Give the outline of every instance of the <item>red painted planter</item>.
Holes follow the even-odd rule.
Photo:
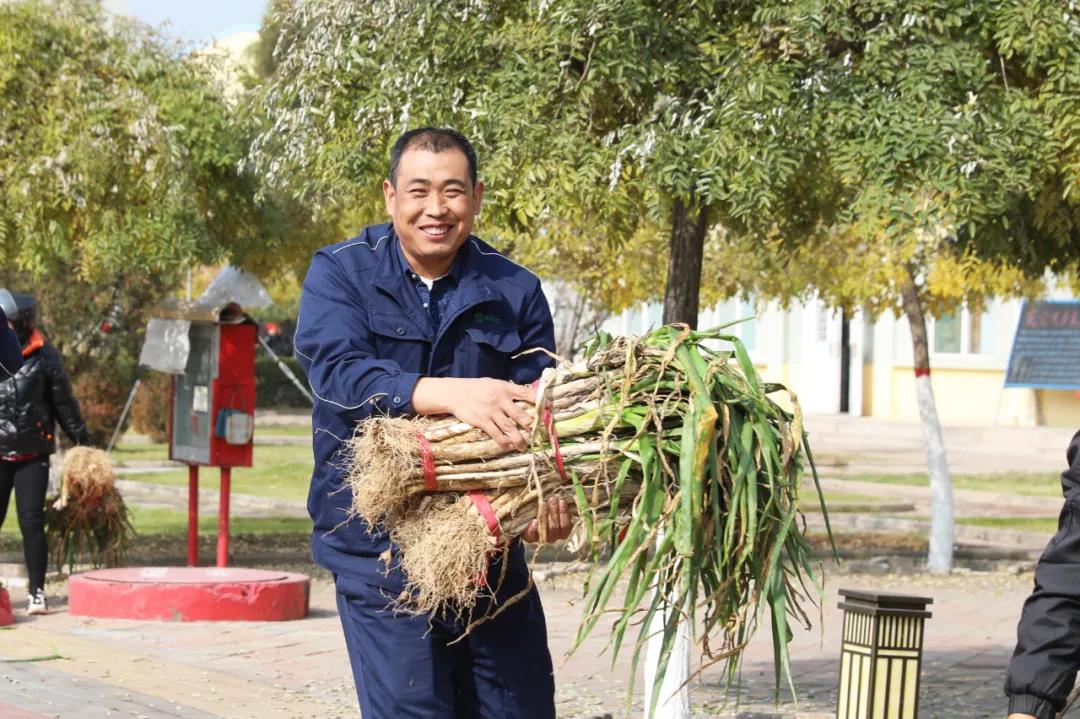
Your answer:
[[[3,587],[0,587],[0,626],[6,626],[14,623],[14,617],[9,594]]]
[[[69,578],[69,612],[73,615],[109,618],[179,621],[284,621],[304,618],[308,612],[310,579],[302,574],[238,568],[149,567],[94,570]]]

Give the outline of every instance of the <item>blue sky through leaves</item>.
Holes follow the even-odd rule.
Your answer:
[[[236,32],[258,30],[267,4],[266,0],[106,0],[106,5],[115,12],[132,15],[147,23],[158,26],[167,23],[166,31],[182,40],[199,45],[208,43],[215,38],[219,39]]]

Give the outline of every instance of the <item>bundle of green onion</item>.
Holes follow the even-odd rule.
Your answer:
[[[610,642],[616,654],[629,627],[638,624],[633,664],[658,617],[664,624],[659,674],[664,672],[679,622],[686,622],[703,652],[703,667],[721,660],[734,673],[742,650],[766,608],[770,611],[778,680],[788,670],[789,617],[809,626],[802,604],[815,584],[811,551],[799,525],[800,484],[806,463],[817,481],[796,398],[790,394],[790,412],[768,397],[784,387],[762,382],[740,341],[720,329],[698,332],[679,325],[662,327],[636,340],[599,334],[588,344],[583,361],[546,371],[538,389],[532,445],[527,452],[506,451],[473,427],[451,420],[376,418],[363,423],[350,443],[348,465],[354,514],[391,532],[410,585],[398,604],[416,611],[468,611],[487,588],[481,581],[493,550],[521,534],[532,520],[543,515],[551,495],[572,499],[586,550],[595,561],[585,584],[584,614],[577,638],[578,646],[604,616],[615,617]]]

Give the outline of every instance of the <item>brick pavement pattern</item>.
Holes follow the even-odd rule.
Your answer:
[[[218,717],[241,718],[354,717],[358,715],[347,658],[329,581],[322,577],[313,583],[311,616],[302,621],[279,623],[164,623],[88,619],[69,616],[63,608],[45,617],[17,616],[17,624],[0,633],[0,717]],[[1004,706],[1001,685],[1021,604],[1030,589],[1032,575],[996,573],[944,577],[830,574],[821,624],[796,634],[791,651],[799,703],[784,689],[780,706],[773,704],[773,676],[767,623],[748,649],[739,687],[741,699],[738,709],[725,699],[724,679],[719,669],[709,669],[690,689],[696,717],[763,719],[767,717],[825,718],[834,711],[839,649],[840,613],[836,608],[838,588],[873,588],[934,596],[933,617],[927,624],[921,718],[1001,717]],[[577,626],[580,577],[567,576],[541,583],[556,669],[560,718],[624,715],[630,656],[622,654],[612,667],[603,632],[597,631],[574,655],[566,657]],[[631,715],[640,716],[640,680]]]
[[[166,623],[84,619],[67,615],[62,596],[50,600],[57,611],[48,616],[28,618],[20,609],[26,598],[13,589],[17,624],[0,628],[0,717],[14,719],[49,717],[225,717],[234,718],[355,717],[358,712],[331,584],[321,569],[289,566],[313,575],[310,617],[289,623]],[[838,587],[867,588],[932,595],[934,617],[928,621],[920,716],[924,719],[961,719],[1003,716],[1005,702],[1001,689],[1005,667],[1013,645],[1020,608],[1031,587],[1031,573],[933,576],[858,576],[832,572],[828,577],[822,618],[811,631],[797,631],[791,657],[800,701],[796,704],[784,689],[779,706],[773,702],[773,674],[767,620],[747,651],[738,686],[741,705],[735,710],[725,699],[723,675],[714,667],[693,683],[691,695],[697,717],[752,719],[787,717],[814,719],[833,716],[839,655],[840,612],[836,609]],[[612,665],[601,626],[575,654],[566,659],[579,619],[580,578],[567,577],[541,583],[557,680],[560,719],[625,715],[630,660],[625,653]],[[825,459],[825,476],[879,471],[888,473],[925,471],[919,426],[855,418],[817,416],[806,419],[817,455]],[[952,471],[966,473],[1006,470],[1059,473],[1070,430],[1055,428],[945,428]],[[957,493],[958,510],[972,503],[971,512],[992,514],[994,503],[1028,508],[1031,514],[1055,516],[1061,501]],[[888,492],[917,502],[927,489],[848,485],[856,493]],[[181,502],[182,487],[158,496],[143,498],[148,502]],[[280,508],[251,505],[244,511],[280,513]],[[631,715],[640,716],[640,680]],[[843,461],[827,466],[830,455]]]

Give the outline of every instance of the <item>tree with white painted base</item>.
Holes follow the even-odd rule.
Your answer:
[[[927,316],[941,318],[965,307],[977,313],[990,297],[1038,295],[1046,272],[1075,282],[1080,254],[1080,146],[1080,9],[1072,4],[1039,1],[901,0],[861,3],[798,0],[760,5],[761,47],[776,49],[772,61],[797,68],[797,93],[777,107],[786,115],[798,114],[802,135],[789,141],[807,149],[806,160],[786,199],[775,208],[773,230],[765,234],[732,222],[709,238],[704,286],[716,297],[752,289],[758,297],[790,301],[814,294],[833,307],[902,314],[908,319],[913,347],[914,392],[924,430],[932,500],[929,569],[944,572],[952,568],[953,518],[951,483],[931,381]]]
[[[913,283],[903,289],[902,298],[903,309],[908,320],[912,337],[916,400],[923,429],[930,483],[932,520],[929,540],[928,567],[932,572],[947,572],[952,568],[954,535],[954,510],[952,488],[941,425],[937,413],[930,372],[929,347],[925,317]]]

